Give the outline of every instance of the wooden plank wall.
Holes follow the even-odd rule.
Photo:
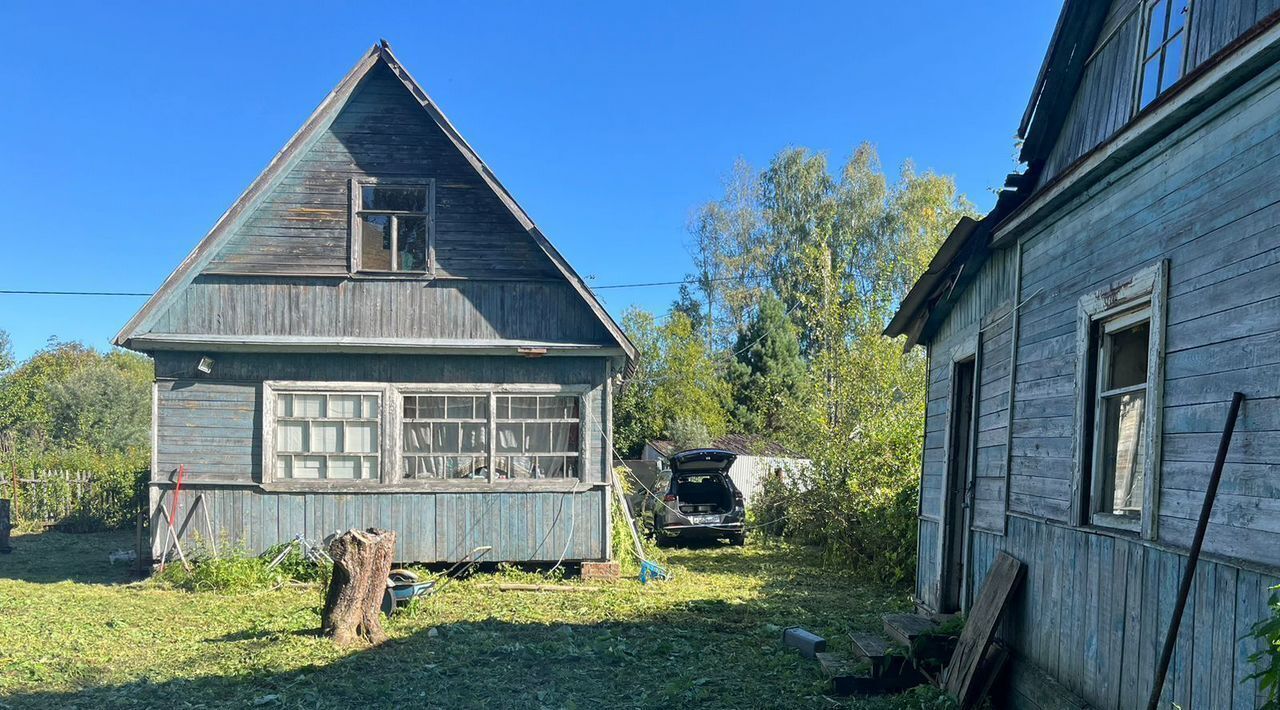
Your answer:
[[[348,273],[349,185],[350,178],[435,178],[437,199],[435,216],[437,276],[488,278],[560,278],[557,270],[392,72],[381,62],[368,76],[330,126],[206,268],[205,273],[273,273],[344,276]]]
[[[1106,141],[1135,116],[1138,67],[1138,42],[1142,34],[1140,4],[1137,0],[1113,0],[1097,46],[1091,54],[1083,77],[1053,149],[1039,178],[1041,186],[1056,177],[1075,161]],[[1280,0],[1196,0],[1193,5],[1187,39],[1188,53],[1186,72],[1190,72],[1280,7]]]
[[[921,513],[917,576],[917,600],[936,609],[938,591],[939,553],[938,549],[946,458],[945,444],[949,420],[947,409],[950,395],[952,359],[955,348],[971,338],[981,350],[981,370],[978,374],[979,401],[975,411],[978,429],[975,474],[973,523],[979,529],[1003,531],[1005,506],[1005,457],[1008,420],[1007,411],[1011,324],[1009,298],[1012,288],[1013,259],[1011,250],[994,253],[983,266],[974,282],[968,287],[929,344],[929,384],[921,492]],[[982,330],[980,339],[975,337],[980,325]]]
[[[1186,558],[1184,551],[1168,549],[1122,536],[1101,535],[1013,515],[1007,537],[975,532],[972,539],[974,589],[979,588],[997,551],[1004,550],[1027,563],[1029,572],[1000,636],[1013,643],[1016,663],[1033,663],[1092,706],[1103,709],[1142,707],[1153,683],[1155,662],[1166,632]],[[1162,707],[1205,708],[1255,708],[1264,700],[1256,680],[1247,679],[1257,668],[1247,659],[1262,645],[1248,633],[1255,623],[1266,616],[1269,590],[1280,578],[1211,559],[1201,559],[1162,697]],[[1054,708],[1053,698],[1037,697],[1043,690],[1015,689],[1010,705],[1021,708]]]
[[[403,562],[452,562],[479,545],[494,546],[486,558],[491,561],[557,561],[563,553],[567,560],[604,559],[606,552],[604,517],[608,488],[597,488],[578,493],[556,492],[459,493],[392,493],[358,494],[308,493],[270,494],[253,487],[193,485],[183,487],[181,510],[195,513],[183,534],[184,548],[189,552],[208,542],[203,515],[194,505],[198,495],[204,500],[218,545],[257,554],[300,533],[315,542],[336,531],[352,528],[378,527],[397,531],[396,561]],[[163,552],[166,529],[157,509],[160,502],[172,510],[172,488],[152,490],[153,542],[153,555]]]
[[[202,377],[196,372],[198,353],[158,352],[154,354],[158,386],[158,469],[152,474],[169,481],[179,464],[185,465],[189,480],[219,482],[260,480],[262,380],[354,381],[404,383],[511,383],[586,385],[593,387],[586,396],[583,436],[587,438],[588,460],[582,464],[585,481],[603,481],[611,457],[604,449],[604,433],[600,430],[606,418],[604,396],[605,358],[553,357],[535,359],[489,356],[483,357],[323,354],[217,354],[212,376]]]
[[[1231,392],[1244,391],[1249,398],[1239,424],[1206,544],[1208,551],[1280,567],[1280,467],[1280,258],[1280,184],[1273,178],[1280,167],[1280,67],[1273,67],[1131,162],[1110,184],[1061,209],[1024,240],[1020,299],[1026,301],[1021,317],[1016,374],[1011,510],[1057,521],[1066,520],[1074,470],[1076,304],[1079,298],[1162,258],[1170,261],[1164,393],[1163,459],[1158,522],[1160,540],[1176,545],[1187,545]]]
[[[525,282],[513,281],[449,280],[424,281],[200,276],[176,295],[153,327],[151,332],[186,334],[291,336],[319,336],[368,338],[455,339],[476,341],[509,339],[615,345],[611,335],[570,284],[562,280]]]

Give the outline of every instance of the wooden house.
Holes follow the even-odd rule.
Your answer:
[[[925,613],[966,610],[999,550],[1026,562],[1028,573],[1000,635],[1013,652],[1010,705],[1049,708],[1069,693],[1098,708],[1145,707],[1233,391],[1246,395],[1167,677],[1161,707],[1253,708],[1263,700],[1249,655],[1260,647],[1249,631],[1267,612],[1269,590],[1280,578],[1280,112],[1280,3],[1270,0],[1067,0],[1019,131],[1024,172],[1010,177],[990,215],[958,224],[885,332],[928,348],[930,376],[919,519],[917,603]]]
[[[151,504],[154,555],[168,548],[166,515],[174,514],[187,547],[203,536],[256,553],[301,533],[314,541],[343,528],[376,526],[397,531],[398,561],[454,561],[476,546],[493,546],[488,561],[600,560],[609,558],[612,391],[634,356],[633,346],[582,281],[383,42],[364,55],[263,172],[117,336],[116,344],[149,354],[155,362]]]

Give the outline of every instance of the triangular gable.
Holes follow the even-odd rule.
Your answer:
[[[396,58],[384,41],[373,47],[343,79],[251,185],[224,215],[116,337],[115,344],[124,345],[133,337],[147,333],[163,313],[167,305],[204,270],[245,221],[340,114],[364,79],[378,66],[385,66],[424,110],[497,199],[580,297],[630,360],[634,361],[635,349],[621,329],[575,271],[542,233],[473,149]]]

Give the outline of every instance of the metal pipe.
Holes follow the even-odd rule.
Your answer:
[[[1245,398],[1244,394],[1236,392],[1233,396],[1204,499],[1200,516],[1189,553],[1187,568],[1183,576],[1160,658],[1147,706],[1148,710],[1157,710],[1163,685],[1174,650],[1178,631],[1193,581],[1207,527],[1240,408]]]

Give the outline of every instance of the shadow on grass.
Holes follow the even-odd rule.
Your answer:
[[[9,579],[35,583],[50,583],[69,581],[86,584],[121,584],[135,580],[133,561],[111,562],[109,558],[114,551],[132,552],[135,548],[135,535],[133,531],[121,531],[86,533],[67,533],[54,530],[37,532],[17,534],[11,538],[12,552],[0,556],[0,579]]]
[[[596,593],[501,593],[486,578],[459,583],[387,624],[394,639],[379,647],[337,652],[326,639],[314,637],[313,614],[274,614],[266,629],[251,623],[222,624],[200,631],[199,660],[191,661],[190,641],[158,640],[149,665],[128,671],[137,678],[115,683],[90,683],[71,691],[26,690],[0,697],[10,708],[143,708],[179,705],[183,707],[643,708],[656,707],[760,708],[831,707],[817,664],[782,646],[779,637],[783,627],[802,624],[830,638],[834,647],[844,648],[844,631],[873,627],[906,593],[858,585],[852,577],[815,568],[803,550],[725,547],[671,550],[668,558],[675,580],[644,587],[628,580]],[[197,609],[208,596],[192,593],[189,608]]]

